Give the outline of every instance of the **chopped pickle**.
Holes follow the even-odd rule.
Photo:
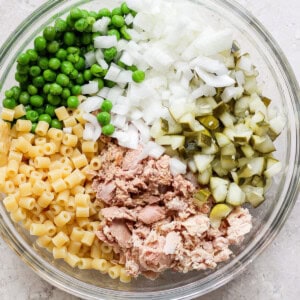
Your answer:
[[[207,202],[211,194],[210,190],[206,188],[198,190],[194,195],[194,197],[198,202],[199,200],[202,204],[206,202]]]
[[[199,120],[201,124],[210,130],[215,130],[219,127],[219,123],[218,119],[213,116],[210,115],[208,116],[199,117],[198,120]]]
[[[219,102],[217,106],[213,109],[213,115],[218,118],[224,113],[228,110],[228,106],[222,101],[220,102]]]
[[[216,204],[212,209],[210,213],[210,220],[212,227],[217,228],[220,226],[222,219],[226,218],[230,213],[232,211],[232,207],[228,205],[224,204],[220,203],[222,204]]]

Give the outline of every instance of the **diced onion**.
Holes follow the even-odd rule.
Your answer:
[[[95,81],[91,81],[87,84],[86,84],[81,87],[82,93],[84,95],[88,94],[90,95],[95,94],[97,93],[99,89],[98,87],[98,83]]]
[[[99,36],[94,39],[94,44],[95,48],[99,48],[104,49],[110,48],[118,45],[117,39],[115,35],[111,36]]]

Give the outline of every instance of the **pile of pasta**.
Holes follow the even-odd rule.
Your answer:
[[[38,123],[35,134],[31,133],[31,121],[20,119],[12,126],[8,123],[0,120],[0,192],[7,195],[3,200],[3,204],[14,222],[20,222],[31,234],[38,237],[36,243],[52,252],[55,259],[64,259],[70,266],[82,269],[94,269],[104,273],[108,273],[112,279],[118,278],[124,283],[130,282],[131,278],[126,273],[124,267],[114,262],[116,257],[110,246],[99,241],[95,234],[101,221],[101,213],[102,203],[97,201],[92,186],[92,172],[101,169],[101,162],[99,158],[101,147],[101,142],[86,141],[82,139],[85,121],[80,110],[68,111],[65,107],[61,107],[56,110],[57,117],[72,128],[72,133],[66,133],[59,129],[49,128],[49,124],[42,121]]]

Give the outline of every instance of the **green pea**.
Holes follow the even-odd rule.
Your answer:
[[[114,29],[110,29],[109,31],[108,29],[107,35],[110,36],[116,36],[117,40],[120,40],[120,36],[121,38],[120,33],[118,30]]]
[[[54,117],[55,115],[55,111],[56,107],[50,104],[47,104],[45,108],[45,114],[50,115],[48,116]]]
[[[30,69],[29,65],[23,65],[17,64],[17,72],[22,75],[26,75],[28,74]]]
[[[78,71],[83,71],[85,68],[85,62],[84,58],[80,57],[79,56],[79,60],[74,64],[75,69],[80,70]]]
[[[74,96],[72,96],[67,99],[67,104],[69,108],[74,108],[74,109],[78,107],[79,106],[79,102],[78,97]]]
[[[31,133],[35,133],[37,127],[37,123],[32,123]]]
[[[75,44],[76,38],[74,33],[72,32],[66,32],[64,35],[64,42],[67,46],[71,46]]]
[[[50,93],[50,89],[51,85],[50,83],[46,83],[43,88],[43,92],[46,94],[49,94]]]
[[[108,125],[110,123],[111,119],[111,115],[107,112],[104,111],[99,113],[98,112],[97,117],[98,121],[101,125],[102,126]]]
[[[126,66],[127,71],[128,70],[131,70],[133,72],[138,70],[138,68],[134,65],[130,66]]]
[[[67,27],[67,23],[66,21],[61,19],[62,18],[57,18],[59,19],[56,19],[54,27],[55,27],[56,32],[61,33],[66,31]]]
[[[121,10],[124,15],[126,15],[130,13],[130,9],[128,7],[126,2],[123,2],[121,5]]]
[[[64,88],[61,95],[62,99],[66,100],[67,99],[71,96],[71,93],[69,89],[68,88]]]
[[[45,80],[43,76],[38,76],[33,79],[33,83],[36,87],[41,88],[44,86],[45,82]]]
[[[5,97],[8,98],[12,98],[14,94],[12,90],[10,89],[11,90],[6,90],[5,93]]]
[[[126,69],[126,66],[123,62],[119,61],[118,60],[117,65],[124,69]]]
[[[96,77],[100,77],[103,76],[103,69],[100,65],[96,64],[93,64],[90,69],[91,74]]]
[[[104,83],[103,79],[98,78],[93,81],[96,81],[98,84],[98,89],[100,90],[104,87]]]
[[[94,18],[97,19],[98,17],[98,13],[94,11],[90,11],[89,14],[89,16]]]
[[[112,11],[112,16],[119,15],[117,16],[122,16],[122,11],[120,7],[116,7],[118,8],[114,8]]]
[[[90,70],[88,69],[86,70],[85,70],[83,74],[85,81],[90,81],[91,80],[93,76]]]
[[[121,27],[120,31],[122,35],[122,37],[126,40],[131,40],[131,36],[130,35],[127,31],[127,26],[125,25]]]
[[[83,15],[82,10],[76,7],[74,8],[72,8],[70,12],[70,17],[75,20],[82,18]]]
[[[85,82],[84,78],[82,73],[79,73],[77,78],[76,79],[76,84],[79,85],[83,85]]]
[[[74,67],[72,63],[68,61],[63,61],[61,65],[61,72],[65,74],[65,75],[69,75],[74,69]]]
[[[17,60],[17,62],[21,65],[28,65],[30,61],[30,57],[27,53],[23,53],[21,54],[20,54]]]
[[[15,80],[20,83],[24,83],[28,81],[28,75],[26,74],[21,74],[18,72],[16,72],[15,75]]]
[[[64,61],[67,57],[68,54],[66,50],[64,49],[59,49],[56,53],[56,59],[57,57],[60,61]]]
[[[108,112],[108,114],[111,110],[113,106],[112,102],[109,100],[105,99],[102,104],[101,106],[101,110],[104,112]]]
[[[44,101],[43,97],[42,97],[38,95],[34,95],[30,97],[30,104],[35,107],[42,107],[44,103]]]
[[[49,61],[49,68],[53,70],[58,70],[60,68],[61,64],[60,60],[57,58],[51,58]]]
[[[108,8],[104,8],[100,10],[99,10],[98,14],[98,18],[107,17],[111,17],[111,12]]]
[[[48,26],[44,29],[43,34],[44,38],[48,41],[50,41],[50,42],[54,40],[56,36],[56,31],[54,27],[52,26]]]
[[[30,105],[26,105],[24,106],[25,108],[26,113],[27,111],[32,110],[32,107]]]
[[[16,100],[18,100],[20,96],[21,92],[21,88],[17,86],[13,86],[11,89],[12,93],[13,91],[13,95],[12,97]]]
[[[56,79],[56,73],[53,71],[49,69],[47,71],[46,69],[43,73],[43,76],[46,81],[50,82],[54,82]]]
[[[48,58],[44,57],[40,57],[38,60],[38,66],[43,70],[44,70],[48,69],[49,65],[49,61]]]
[[[107,62],[111,62],[116,56],[117,55],[117,51],[116,47],[110,47],[112,48],[105,49],[103,55],[104,53],[104,58]]]
[[[36,51],[42,51],[46,49],[47,43],[46,39],[43,37],[40,36],[38,37],[34,40],[34,47]]]
[[[70,81],[69,77],[67,75],[63,74],[59,74],[56,79],[56,83],[63,87],[69,86],[68,85]]]
[[[38,53],[33,49],[28,49],[26,52],[29,56],[31,62],[36,62],[38,59]]]
[[[47,50],[50,54],[54,54],[58,51],[60,46],[58,42],[57,41],[54,41],[50,42],[47,46]]]
[[[77,96],[81,94],[81,86],[80,85],[76,85],[71,88],[72,95],[73,95]]]
[[[57,119],[52,119],[50,127],[51,126],[52,128],[61,129],[63,128],[63,123]]]
[[[80,32],[84,32],[87,28],[89,25],[86,19],[84,18],[80,18],[82,19],[77,20],[74,26],[76,30]]]
[[[137,83],[142,83],[140,82],[144,81],[145,77],[145,72],[144,72],[141,70],[137,70],[133,72],[132,77],[133,81],[135,81]]]
[[[125,21],[123,16],[119,15],[113,15],[112,19],[111,20],[112,24],[115,26],[120,28],[125,25]]]
[[[30,95],[28,92],[24,91],[22,92],[21,93],[19,99],[19,103],[25,105],[27,105],[29,103]]]
[[[107,124],[109,125],[104,125],[106,126],[102,127],[102,133],[105,135],[109,136],[113,134],[115,130],[115,127],[111,124]]]
[[[56,95],[48,94],[47,99],[49,104],[51,104],[55,106],[59,105],[61,101],[61,100],[60,96]]]
[[[14,109],[17,105],[16,100],[12,98],[7,98],[3,100],[3,107],[9,109]]]
[[[44,108],[42,107],[38,108],[35,108],[35,110],[38,114],[39,115],[44,114]]]
[[[137,12],[133,10],[130,11],[130,12],[133,17],[135,17],[137,14]]]
[[[75,68],[69,75],[71,79],[77,79],[79,74],[79,73]]]
[[[90,45],[88,44],[92,43],[92,34],[88,33],[83,33],[81,37],[81,40],[82,44],[86,45]]]
[[[80,53],[80,49],[77,47],[71,47],[73,46],[67,48],[67,53],[72,54],[79,54]]]
[[[32,77],[36,77],[40,75],[41,71],[41,68],[38,66],[33,66],[31,67],[30,68],[29,73]]]
[[[57,96],[61,94],[63,90],[63,88],[58,84],[57,83],[53,83],[52,85],[51,83],[50,90],[50,94]]]
[[[74,64],[79,60],[79,55],[77,54],[68,54],[67,59],[68,61]]]
[[[39,118],[39,115],[37,111],[33,110],[28,110],[26,113],[26,119],[31,121],[32,122],[37,122]]]
[[[31,84],[32,85],[29,85],[27,89],[28,93],[32,96],[37,94],[38,92],[38,88],[35,86]]]
[[[46,114],[41,114],[39,117],[39,121],[43,121],[48,123],[50,126],[51,124],[52,119],[50,115]]]

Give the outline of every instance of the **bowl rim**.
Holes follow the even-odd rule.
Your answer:
[[[262,240],[245,255],[243,257],[243,263],[239,263],[230,274],[220,276],[214,285],[207,285],[200,291],[191,286],[191,290],[184,294],[180,295],[180,290],[182,291],[184,287],[176,288],[171,290],[151,292],[147,292],[147,299],[165,299],[166,296],[171,296],[175,299],[188,299],[206,294],[224,285],[236,277],[256,258],[263,252],[279,233],[296,202],[298,193],[300,190],[299,171],[300,167],[299,164],[293,170],[293,177],[294,186],[293,191],[289,193],[287,204],[281,214],[276,216],[272,223],[276,224],[276,228],[267,235],[264,235]],[[49,269],[44,267],[43,264],[36,260],[28,247],[20,244],[17,239],[18,233],[5,226],[5,219],[0,213],[0,233],[2,237],[6,242],[31,269],[42,278],[51,284],[62,290],[79,297],[85,297],[88,299],[106,299],[107,296],[111,299],[135,299],[135,296],[131,296],[131,292],[106,290],[102,289],[103,293],[102,297],[94,297],[84,292],[84,286],[88,287],[88,284],[81,282],[82,290],[76,290],[76,283],[81,281],[77,279],[73,278],[73,284],[67,285],[61,279],[56,271],[56,278],[54,278],[52,270],[56,268],[47,263]],[[280,67],[289,83],[289,91],[292,97],[296,100],[295,104],[299,113],[300,109],[299,101],[300,97],[300,91],[298,82],[291,66],[281,48],[261,22],[248,10],[234,0],[209,0],[226,9],[244,19],[247,23],[251,24],[253,30],[257,33],[259,37],[264,39],[279,63]],[[43,4],[31,13],[9,36],[0,49],[0,69],[2,66],[1,62],[6,57],[11,48],[22,34],[23,30],[36,20],[37,16],[41,17],[50,10],[63,2],[68,2],[68,0],[52,0]],[[87,0],[82,0],[81,3],[85,3],[90,2]],[[299,149],[299,141],[296,145],[298,151]],[[121,298],[116,294],[117,293],[121,294]],[[297,127],[299,132],[299,123]],[[299,156],[296,160],[299,162]],[[191,1],[198,2],[196,0]]]

